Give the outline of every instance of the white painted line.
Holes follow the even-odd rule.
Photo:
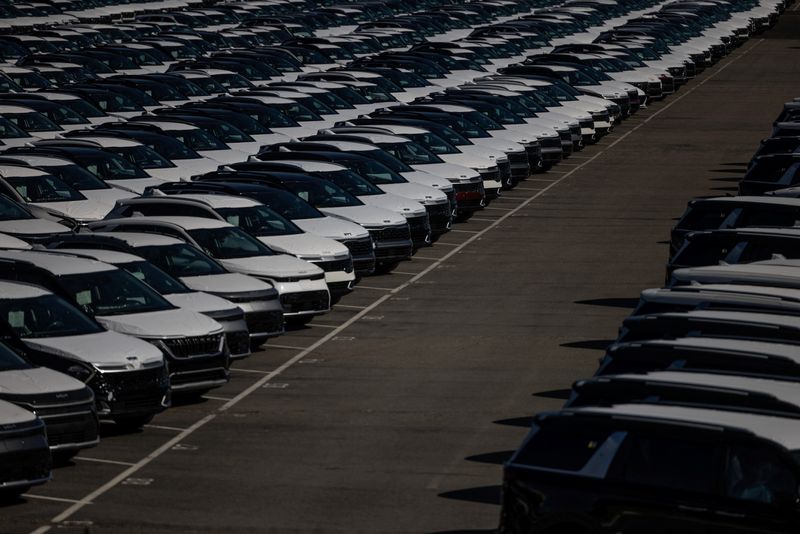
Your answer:
[[[427,267],[413,278],[382,295],[372,303],[308,347],[299,352],[270,373],[264,376],[212,413],[206,415],[118,475],[94,490],[65,510],[51,519],[51,525],[41,527],[35,530],[34,534],[42,534],[50,530],[54,524],[61,523],[151,463],[198,430],[260,389],[315,350],[329,341],[337,338],[339,334],[383,303],[436,269],[445,261],[450,258],[525,207],[534,200],[562,182],[583,166],[587,165],[664,111],[690,94],[761,43],[765,39],[760,39],[756,44],[734,58],[696,85],[690,88],[632,129],[623,134],[605,149],[599,152],[579,166],[568,172],[521,204],[501,217],[481,231],[468,238],[460,247],[455,248]]]
[[[202,398],[210,400],[214,400],[222,402],[227,402],[231,400],[230,398],[225,397],[221,397],[209,395],[202,395]]]
[[[335,325],[331,325],[316,323],[307,323],[308,326],[315,327],[329,328],[333,329],[334,328],[339,328]]]
[[[440,242],[435,243],[438,245],[451,246],[460,246],[460,244],[456,243]],[[413,273],[416,274],[418,273]]]
[[[512,208],[504,208],[489,206],[486,207],[482,209],[487,210],[494,210],[511,211],[514,209]]]
[[[146,428],[165,430],[179,432],[183,432],[187,429],[176,427],[159,425],[147,424],[146,425],[142,425]]]
[[[414,275],[418,273],[416,273],[401,271],[394,270],[390,273],[392,274],[407,275]]]
[[[478,231],[476,230],[466,230],[454,229],[450,231],[456,233],[478,233]],[[487,221],[489,220],[487,219],[486,219]]]
[[[519,190],[524,191],[539,191],[542,189],[540,188],[533,188],[515,187],[511,192]],[[548,180],[540,179],[542,180],[534,179],[530,179],[528,180],[546,181],[550,181],[552,180]]]
[[[417,259],[429,261],[438,261],[438,258],[435,258],[423,256],[414,255],[416,256],[413,256],[413,259]]]
[[[490,219],[482,218],[472,217],[468,220],[471,221],[489,222],[493,222],[496,220],[494,219]],[[475,231],[476,234],[480,231]],[[452,230],[455,231],[459,231],[459,230]],[[460,231],[464,231],[465,230],[461,230]]]
[[[288,349],[291,350],[302,350],[306,347],[301,347],[288,345],[276,344],[268,343],[263,347],[268,348]]]
[[[22,494],[22,497],[33,499],[45,500],[58,502],[71,503],[76,503],[80,501],[72,499],[63,498],[46,496],[40,495],[30,494],[24,493],[26,494]]]
[[[393,290],[391,288],[376,287],[370,286],[366,286],[362,285],[358,284],[360,285],[355,286],[356,288],[372,290],[389,291]]]
[[[359,310],[365,308],[365,306],[350,305],[340,304],[336,304],[333,306],[337,307],[349,309],[355,309]]]
[[[267,374],[272,371],[257,370],[251,369],[233,368],[229,369],[232,371],[234,371],[247,373],[260,374]]]
[[[90,457],[77,456],[73,458],[76,460],[108,464],[126,466],[130,466],[135,465],[132,463],[98,458]]]

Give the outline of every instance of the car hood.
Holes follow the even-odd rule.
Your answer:
[[[447,195],[438,189],[417,183],[401,183],[397,184],[388,184],[377,186],[387,193],[397,196],[413,200],[423,204],[435,204],[448,202]]]
[[[352,221],[363,226],[380,226],[401,224],[405,223],[405,217],[387,209],[371,206],[352,206],[350,207],[322,208],[319,210],[330,216]]]
[[[183,159],[171,160],[175,165],[188,171],[191,175],[202,174],[209,172],[216,171],[219,166],[224,165],[221,161],[210,155],[212,153],[208,152],[209,156],[205,157],[190,159]],[[214,151],[215,154],[223,151]]]
[[[67,227],[54,221],[36,218],[38,219],[13,220],[9,221],[0,221],[0,233],[23,237],[47,234],[55,234],[71,232]]]
[[[160,350],[151,344],[138,338],[114,332],[108,331],[91,334],[59,337],[41,338],[30,338],[24,339],[25,344],[35,349],[54,354],[70,359],[85,361],[94,365],[102,370],[104,366],[115,367],[123,365],[130,370],[151,366],[164,361]]]
[[[340,243],[332,239],[308,233],[301,234],[270,236],[264,236],[257,238],[274,250],[297,256],[336,259],[340,257],[346,257],[349,253],[347,247]]]
[[[82,390],[86,387],[82,382],[65,374],[43,367],[30,368],[32,369],[12,370],[0,372],[0,394],[19,395],[53,394],[58,392]]]
[[[271,128],[273,132],[281,134],[289,137],[293,139],[298,139],[303,137],[315,135],[317,133],[317,129],[308,126],[304,126],[300,126],[292,127],[277,127]]]
[[[291,220],[305,231],[313,234],[337,240],[344,239],[352,239],[368,237],[369,233],[360,225],[351,221],[338,217],[322,217],[310,219],[297,219]]]
[[[194,173],[190,172],[188,167],[177,166],[175,167],[150,168],[146,169],[146,172],[161,182],[175,182],[183,180],[188,180]]]
[[[218,260],[228,269],[234,271],[259,277],[276,278],[285,278],[302,276],[306,277],[324,273],[319,267],[303,260],[284,254],[278,254],[273,256],[256,256],[252,257]]]
[[[163,295],[165,299],[177,307],[186,309],[203,314],[211,312],[231,311],[235,311],[237,307],[236,305],[227,300],[205,292],[194,291],[186,293],[178,293]]]
[[[195,290],[215,294],[223,294],[228,295],[238,293],[246,293],[273,290],[273,286],[270,283],[262,281],[252,277],[238,273],[226,273],[225,274],[194,276],[182,277],[181,280],[189,287]]]
[[[31,412],[9,402],[4,401],[0,401],[0,424],[5,425],[10,425],[33,422],[37,417]]]
[[[200,151],[197,152],[203,156],[224,164],[229,164],[247,161],[250,154],[239,150],[229,149],[220,150]]]
[[[147,187],[156,187],[164,183],[164,180],[154,177],[152,178],[143,178],[119,180],[106,180],[106,183],[120,190],[133,192],[139,194],[143,193]]]
[[[417,216],[426,214],[425,208],[419,203],[404,197],[386,193],[387,194],[360,196],[358,198],[367,205],[386,209],[405,216]]]
[[[440,176],[423,171],[412,170],[408,172],[401,172],[400,174],[410,182],[434,188],[441,191],[449,192],[453,191],[453,187],[450,181]],[[385,186],[381,186],[382,190]],[[400,184],[392,184],[395,185],[402,185]]]
[[[87,200],[70,201],[62,202],[43,202],[31,203],[31,205],[40,208],[55,217],[63,216],[80,221],[93,221],[102,219],[113,209],[113,204],[106,204],[87,199]]]
[[[479,150],[485,147],[500,151],[506,154],[513,152],[521,152],[525,151],[525,147],[521,144],[511,140],[507,139],[491,137],[484,138],[476,138],[470,139],[474,146]],[[467,147],[459,147],[463,150]]]
[[[143,338],[168,338],[190,336],[200,336],[207,335],[221,331],[220,325],[212,319],[204,315],[184,309],[175,309],[152,312],[109,316],[95,316],[97,321],[110,330]]]
[[[433,163],[435,164],[411,165],[414,169],[427,172],[447,179],[453,181],[459,182],[476,178],[480,178],[480,174],[476,171],[470,168],[460,165],[449,163]]]
[[[80,192],[88,199],[95,202],[103,204],[110,207],[109,209],[113,208],[117,200],[138,196],[135,193],[112,187],[107,189],[91,190],[85,190]]]

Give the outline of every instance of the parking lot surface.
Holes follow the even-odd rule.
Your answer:
[[[560,407],[573,380],[593,373],[600,355],[643,288],[662,285],[669,229],[691,197],[730,193],[782,102],[796,96],[800,69],[800,15],[795,4],[774,29],[751,40],[668,99],[645,108],[604,139],[545,174],[536,174],[390,274],[366,279],[330,313],[303,329],[293,331],[235,366],[230,383],[197,403],[179,406],[160,415],[138,435],[104,436],[100,447],[84,451],[68,466],[55,470],[54,480],[1,510],[0,532],[329,532],[484,532],[497,527],[501,464],[524,436],[532,413]]]

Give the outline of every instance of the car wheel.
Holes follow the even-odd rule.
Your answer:
[[[139,430],[143,426],[151,421],[154,417],[153,413],[148,415],[130,416],[120,416],[113,419],[116,424],[122,429],[127,432],[131,432]]]

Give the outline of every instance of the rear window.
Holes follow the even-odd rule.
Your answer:
[[[729,205],[698,205],[690,207],[675,227],[682,230],[699,230],[718,229],[733,210],[735,206]]]
[[[551,420],[539,427],[535,427],[535,431],[529,439],[516,454],[515,463],[545,468],[572,471],[580,471],[592,457],[596,451],[612,433],[611,429],[599,425],[567,420]]]

